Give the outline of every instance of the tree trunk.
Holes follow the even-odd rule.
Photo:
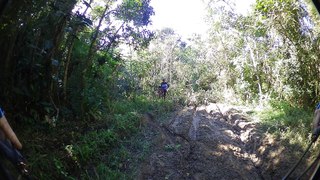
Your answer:
[[[55,101],[59,99],[58,95],[55,91],[55,87],[53,79],[54,74],[57,78],[58,76],[58,67],[54,67],[52,66],[52,62],[53,58],[57,55],[64,33],[64,30],[68,21],[70,17],[70,14],[76,3],[76,1],[72,0],[73,1],[61,2],[65,5],[61,10],[66,14],[62,16],[54,25],[55,25],[53,31],[49,33],[47,38],[51,38],[52,40],[52,48],[48,50],[44,59],[45,60],[44,67],[45,67],[44,74],[44,81],[48,82],[41,89],[41,100],[45,102],[51,102],[54,107],[56,107],[56,105]],[[52,17],[51,21],[54,21],[54,17]]]
[[[72,52],[73,50],[76,38],[76,36],[79,30],[79,25],[75,27],[74,33],[70,33],[69,36],[70,41],[67,41],[66,43],[66,47],[68,47],[67,54],[65,62],[64,72],[63,81],[63,98],[66,102],[67,98],[67,88],[68,84],[69,68],[71,61]],[[85,16],[89,7],[88,5],[85,10],[82,14],[82,16]],[[93,0],[90,0],[89,4],[90,6]],[[70,43],[68,46],[68,42]]]
[[[102,24],[103,20],[105,17],[106,13],[109,8],[109,7],[107,4],[99,20],[99,22],[97,26],[93,35],[91,43],[89,49],[87,57],[87,62],[85,64],[84,68],[84,72],[85,72],[91,67],[93,59],[92,54],[93,56],[93,51],[95,47],[97,38],[98,38],[99,32],[99,30]]]
[[[253,70],[254,76],[255,76],[257,80],[256,79],[257,84],[259,99],[259,104],[261,104],[263,95],[261,82],[261,78],[260,77],[258,68],[256,60],[255,55],[251,47],[249,46],[250,57],[252,61],[252,64],[254,69]],[[256,49],[256,47],[253,48]],[[254,45],[255,47],[255,44]]]
[[[1,17],[1,16],[5,8],[9,1],[10,0],[0,0],[0,19]]]
[[[63,84],[63,99],[66,100],[67,100],[67,87],[68,75],[69,67],[71,60],[72,51],[74,46],[74,39],[72,39],[71,42],[70,46],[69,44],[68,52],[66,58],[67,58],[66,61],[64,69]]]

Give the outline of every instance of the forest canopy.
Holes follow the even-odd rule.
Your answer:
[[[90,96],[94,96],[95,92],[90,92],[96,82],[106,85],[112,84],[116,78],[118,69],[121,63],[121,53],[116,49],[122,44],[126,44],[136,49],[145,47],[154,34],[146,28],[150,22],[150,18],[154,13],[149,0],[100,1],[74,1],[39,1],[25,2],[1,1],[1,14],[0,18],[1,30],[1,58],[1,100],[3,105],[10,109],[19,109],[15,115],[20,116],[31,115],[34,119],[41,118],[47,115],[51,118],[67,113],[66,110],[82,114],[98,107],[91,107]],[[114,87],[105,87],[108,92]],[[101,91],[100,96],[108,94]]]
[[[103,108],[92,99],[107,101],[124,93],[138,93],[141,88],[145,93],[150,95],[161,78],[167,78],[173,85],[176,100],[186,99],[189,91],[209,94],[211,99],[221,99],[222,96],[214,92],[229,92],[245,101],[261,101],[265,99],[281,99],[302,105],[308,105],[317,101],[319,92],[318,43],[318,20],[311,2],[302,3],[298,1],[257,1],[253,12],[248,15],[237,14],[233,10],[235,4],[231,1],[208,1],[208,20],[210,27],[207,39],[197,34],[185,41],[171,29],[159,30],[156,34],[147,28],[151,21],[150,17],[155,14],[149,0],[99,1],[80,1],[14,2],[1,0],[1,65],[1,100],[8,109],[20,109],[16,116],[31,115],[35,120],[47,116],[53,119],[60,115],[81,114]],[[123,46],[129,47],[131,53],[125,55],[122,51]],[[144,49],[151,43],[150,49]]]

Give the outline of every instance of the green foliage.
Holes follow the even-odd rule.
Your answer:
[[[136,48],[146,45],[153,34],[145,28],[150,22],[150,17],[154,13],[149,1],[125,1],[122,6],[116,6],[116,1],[111,1],[102,8],[91,2],[79,2],[79,4],[84,3],[87,9],[83,11],[77,9],[73,10],[77,2],[73,0],[64,2],[48,1],[44,2],[36,1],[29,3],[20,2],[6,6],[4,14],[0,16],[1,28],[1,39],[0,44],[5,45],[0,49],[1,59],[1,85],[6,88],[1,88],[1,94],[6,94],[6,98],[2,100],[2,105],[7,105],[13,109],[18,109],[22,117],[31,115],[37,117],[36,121],[40,121],[44,116],[57,116],[59,109],[67,109],[77,114],[87,110],[85,106],[92,104],[92,98],[84,100],[84,96],[94,93],[89,92],[91,78],[95,76],[93,68],[98,64],[103,65],[107,64],[115,70],[115,61],[119,55],[115,50],[121,41],[130,39],[131,43]],[[126,18],[113,18],[122,13],[119,8],[123,6],[123,13],[130,12]],[[86,13],[89,7],[96,10],[92,16]],[[100,28],[102,22],[109,26],[104,29]],[[38,114],[28,114],[33,110]],[[116,24],[123,24],[119,28]],[[62,113],[58,117],[66,116]],[[95,41],[100,38],[105,40]],[[98,62],[92,63],[97,58]],[[13,100],[15,105],[10,105]],[[97,107],[93,107],[95,112]]]
[[[132,138],[139,133],[141,113],[152,112],[160,117],[173,110],[173,106],[172,103],[163,101],[151,101],[142,96],[138,96],[131,101],[126,100],[120,101],[114,101],[108,108],[109,115],[104,113],[103,117],[99,122],[105,125],[101,128],[91,130],[79,139],[77,143],[72,146],[73,158],[78,161],[84,172],[82,176],[89,179],[92,178],[100,178],[115,179],[128,177],[125,173],[121,172],[125,162],[129,159],[135,159],[134,157],[130,157],[129,149],[122,145],[127,144],[131,144]],[[134,148],[141,148],[143,153],[148,146],[146,142],[137,142],[137,145],[142,143],[142,145]],[[88,166],[91,166],[93,163],[95,168],[95,173],[92,173]],[[107,163],[99,163],[102,161]]]
[[[38,150],[38,156],[28,156],[28,162],[30,166],[31,172],[31,176],[36,178],[39,179],[66,179],[71,180],[76,179],[71,172],[70,174],[70,169],[74,169],[76,168],[70,166],[70,165],[64,156],[61,156],[61,154],[54,154],[58,151],[56,150],[50,153],[42,151],[40,155]],[[45,148],[48,150],[48,147]]]
[[[119,132],[120,136],[125,138],[128,137],[129,137],[136,132],[137,132],[138,129],[137,128],[139,125],[140,120],[138,114],[135,112],[128,112],[130,113],[120,114],[115,114],[115,119],[113,125],[116,129],[117,132]]]
[[[317,29],[312,26],[313,22],[311,21],[310,16],[305,4],[300,4],[299,1],[285,0],[278,1],[268,0],[267,1],[261,0],[257,2],[256,8],[257,12],[265,18],[265,22],[269,21],[269,28],[275,31],[283,40],[284,44],[278,48],[278,52],[285,52],[287,56],[283,56],[283,61],[276,60],[283,63],[283,71],[288,75],[288,79],[282,79],[283,84],[289,85],[292,90],[291,99],[296,99],[296,103],[307,105],[311,102],[314,103],[318,92],[317,87],[319,83],[318,78],[319,71],[317,67],[318,61],[318,55],[313,49],[315,44],[319,43],[313,39],[318,39],[318,33],[315,33]]]
[[[75,178],[70,177],[70,176],[66,171],[64,163],[62,161],[55,158],[54,159],[55,168],[57,169],[59,175],[60,175],[65,179],[74,180]]]
[[[131,139],[139,136],[141,114],[148,112],[153,113],[159,120],[175,109],[177,104],[189,105],[191,101],[202,104],[230,99],[224,95],[229,93],[238,104],[242,100],[249,102],[268,100],[272,98],[285,101],[272,101],[272,108],[259,114],[263,120],[263,125],[271,132],[282,134],[286,137],[294,136],[300,141],[306,138],[310,132],[311,110],[302,108],[318,100],[319,91],[319,36],[302,1],[284,0],[258,0],[255,7],[255,12],[246,16],[238,15],[225,5],[232,7],[231,1],[210,1],[209,23],[212,25],[207,39],[194,35],[186,42],[170,28],[159,31],[147,50],[138,48],[147,46],[153,37],[153,33],[146,29],[154,12],[149,0],[109,1],[99,5],[84,1],[85,7],[93,9],[91,15],[78,11],[73,11],[76,1],[48,1],[13,1],[0,16],[0,86],[1,102],[15,118],[24,120],[27,130],[34,133],[44,130],[46,132],[33,139],[59,135],[66,133],[71,140],[59,136],[59,144],[54,140],[36,146],[31,143],[31,158],[32,166],[40,179],[76,179],[79,169],[84,173],[80,176],[86,179],[131,179],[124,171],[127,163],[133,163],[129,148],[141,150],[141,159],[151,146],[150,142],[141,142],[137,140],[130,147]],[[171,84],[166,100],[159,99],[155,93],[163,77]],[[131,45],[140,51],[125,59],[118,48],[121,43]],[[180,145],[166,145],[168,152],[177,149]],[[44,144],[58,151],[53,153],[44,148]],[[63,127],[69,122],[77,128],[65,133],[74,126]],[[52,131],[61,133],[53,135]],[[52,177],[48,174],[52,169]],[[53,126],[48,127],[44,122]]]
[[[78,158],[79,159],[81,164],[85,164],[87,162],[95,162],[95,160],[100,159],[98,158],[104,155],[100,153],[105,153],[111,150],[117,144],[119,140],[117,135],[114,130],[108,129],[107,130],[95,131],[89,133],[82,137],[81,142],[79,142],[79,145],[74,146],[75,154]]]
[[[128,179],[128,177],[126,175],[119,171],[111,169],[106,163],[102,162],[104,163],[100,163],[94,168],[93,172],[88,172],[87,170],[86,174],[82,175],[83,177],[83,179],[108,179],[112,180],[123,179]]]
[[[42,140],[49,136],[51,140],[30,143],[27,150],[35,175],[41,179],[71,179],[77,176],[79,168],[77,162],[87,167],[89,163],[96,164],[98,156],[103,155],[117,146],[125,139],[138,132],[140,113],[148,109],[146,104],[153,104],[136,99],[137,104],[125,105],[128,109],[116,109],[127,103],[117,88],[118,68],[121,64],[121,55],[117,49],[122,42],[133,45],[137,48],[147,45],[152,33],[146,27],[150,22],[150,18],[154,13],[149,0],[130,0],[121,2],[115,1],[110,1],[102,6],[92,3],[94,1],[82,2],[73,0],[69,1],[50,1],[13,2],[6,6],[0,15],[0,58],[1,70],[0,79],[1,106],[5,108],[12,120],[17,119],[18,127],[23,124],[19,130],[28,132],[25,137],[36,137],[27,139],[27,143],[34,139]],[[104,130],[93,130],[83,124],[91,125],[96,123],[106,124]],[[75,8],[77,2],[85,4],[84,8],[93,8],[92,14]],[[110,172],[114,170],[99,166],[98,170]],[[115,100],[121,99],[121,104],[116,105]],[[88,132],[82,137],[79,132]],[[100,28],[103,23],[105,28]],[[44,134],[38,133],[45,130]],[[67,143],[68,149],[64,148]]]
[[[174,151],[178,150],[181,146],[181,144],[175,144],[177,145],[172,144],[168,144],[164,146],[164,149],[167,151]]]
[[[273,133],[280,133],[286,134],[286,136],[290,135],[294,135],[304,137],[304,139],[307,139],[311,132],[311,123],[313,119],[313,114],[312,110],[303,108],[283,101],[273,101],[271,104],[271,108],[263,111],[258,115],[261,117],[263,126]]]

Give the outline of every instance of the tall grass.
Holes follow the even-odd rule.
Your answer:
[[[312,108],[305,108],[293,105],[287,102],[281,101],[282,102],[274,101],[270,104],[270,108],[264,110],[258,113],[258,115],[261,121],[262,127],[268,132],[274,134],[280,135],[280,137],[289,139],[293,143],[298,143],[305,146],[310,138],[311,134],[311,125],[313,118],[313,112]]]
[[[154,114],[157,118],[157,119],[165,116],[169,113],[174,110],[174,105],[172,101],[166,100],[151,100],[145,97],[141,96],[128,101],[118,101],[108,106],[108,113],[103,116],[107,117],[99,123],[106,125],[102,128],[94,129],[86,134],[77,142],[73,145],[73,154],[80,164],[82,169],[82,179],[130,179],[130,175],[128,175],[128,169],[135,169],[131,167],[126,167],[130,164],[137,163],[137,157],[134,157],[132,151],[142,151],[134,154],[139,154],[141,160],[150,146],[150,143],[139,139],[141,129],[140,120],[142,114],[148,112]]]

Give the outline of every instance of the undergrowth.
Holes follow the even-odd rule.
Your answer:
[[[149,99],[142,96],[138,96],[133,99],[129,100],[116,101],[109,104],[106,111],[102,113],[101,119],[93,121],[70,121],[58,123],[57,127],[43,126],[32,129],[27,133],[33,135],[22,141],[31,143],[24,149],[29,154],[28,158],[33,175],[41,179],[133,179],[137,176],[137,172],[139,165],[150,152],[150,150],[153,145],[151,139],[152,133],[156,134],[158,132],[148,132],[150,137],[146,137],[146,130],[141,127],[141,118],[143,114],[147,112],[152,114],[160,121],[170,114],[175,108],[175,104],[170,100]],[[291,144],[297,144],[301,147],[306,147],[311,133],[311,124],[313,117],[313,108],[307,109],[284,102],[272,102],[271,107],[262,111],[257,114],[261,120],[261,125],[265,132],[270,133],[287,140]],[[167,147],[168,151],[177,147]],[[30,132],[36,128],[38,132]],[[312,152],[316,152],[317,148],[313,148]]]
[[[266,132],[277,135],[282,138],[290,140],[291,145],[296,143],[304,146],[305,147],[308,143],[311,136],[311,125],[313,118],[313,110],[310,108],[306,108],[293,105],[287,102],[282,101],[278,102],[279,101],[274,101],[270,103],[270,108],[264,110],[258,113],[263,128]]]
[[[105,111],[99,116],[98,120],[67,120],[58,122],[57,126],[53,127],[45,123],[32,126],[28,124],[23,125],[25,130],[20,132],[24,134],[17,133],[24,145],[23,152],[26,156],[32,176],[36,179],[120,179],[132,179],[139,164],[144,158],[152,145],[144,136],[140,121],[143,114],[147,112],[153,114],[158,121],[169,115],[175,108],[173,101],[169,100],[149,99],[142,96],[138,96],[133,99],[129,100],[114,101],[107,106]]]
[[[141,151],[139,158],[143,158],[149,147],[148,142],[143,141],[139,141],[139,133],[141,129],[140,119],[142,114],[148,112],[158,117],[164,116],[174,110],[173,103],[170,101],[156,100],[150,100],[142,96],[138,97],[131,101],[121,101],[115,102],[108,108],[112,115],[105,115],[106,119],[102,120],[101,124],[105,124],[105,128],[91,131],[83,136],[78,142],[74,143],[73,154],[75,159],[79,161],[82,170],[81,179],[131,179],[130,173],[135,173],[128,171],[132,171],[132,167],[127,166],[137,166],[137,157],[133,157],[132,152],[135,151]],[[136,146],[131,145],[132,143]]]

